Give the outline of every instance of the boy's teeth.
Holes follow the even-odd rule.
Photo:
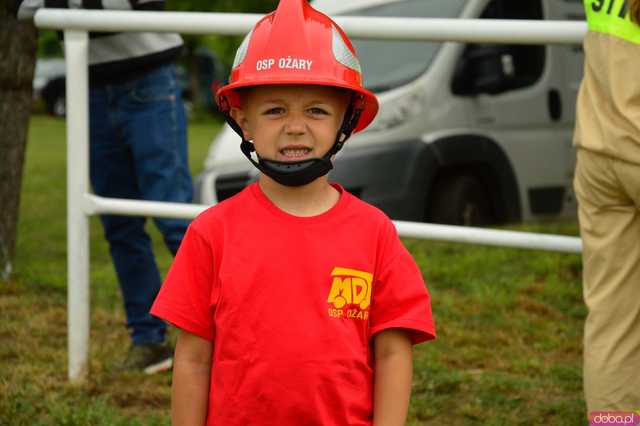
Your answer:
[[[281,152],[286,156],[293,157],[301,157],[307,154],[310,150],[305,148],[306,149],[285,149]]]

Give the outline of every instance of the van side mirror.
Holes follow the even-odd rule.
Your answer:
[[[461,96],[474,96],[480,94],[498,94],[510,88],[515,78],[515,68],[514,59],[508,46],[491,44],[474,46],[467,50],[457,65],[452,83],[452,93]]]

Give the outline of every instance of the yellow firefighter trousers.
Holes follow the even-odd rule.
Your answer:
[[[583,294],[588,310],[584,333],[584,388],[588,411],[634,411],[640,409],[640,165],[629,163],[579,148],[574,185],[579,205],[579,218],[583,249]]]

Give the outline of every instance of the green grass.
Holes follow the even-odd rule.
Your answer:
[[[575,255],[409,240],[405,241],[422,270],[431,292],[438,330],[438,340],[415,348],[413,394],[408,425],[577,425],[585,423],[585,410],[581,387],[581,351],[582,325],[586,312],[581,299],[580,258]],[[91,375],[87,384],[71,385],[67,382],[66,301],[66,210],[64,121],[34,115],[31,125],[22,194],[15,277],[0,287],[0,425],[169,425],[170,375],[143,376],[135,373],[120,377],[112,372],[112,365],[125,352],[128,341],[117,282],[97,218],[91,220]],[[200,121],[189,128],[190,164],[194,175],[200,171],[210,141],[220,124]],[[577,235],[577,225],[573,221],[510,227],[514,229]],[[154,227],[148,226],[161,269],[166,272],[171,260]]]

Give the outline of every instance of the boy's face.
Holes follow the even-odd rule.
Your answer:
[[[252,140],[256,151],[261,158],[279,161],[300,161],[324,156],[334,144],[346,110],[350,96],[348,91],[330,87],[305,85],[273,85],[269,86],[255,86],[242,94],[242,108],[232,108],[231,115],[241,127],[247,140]]]

